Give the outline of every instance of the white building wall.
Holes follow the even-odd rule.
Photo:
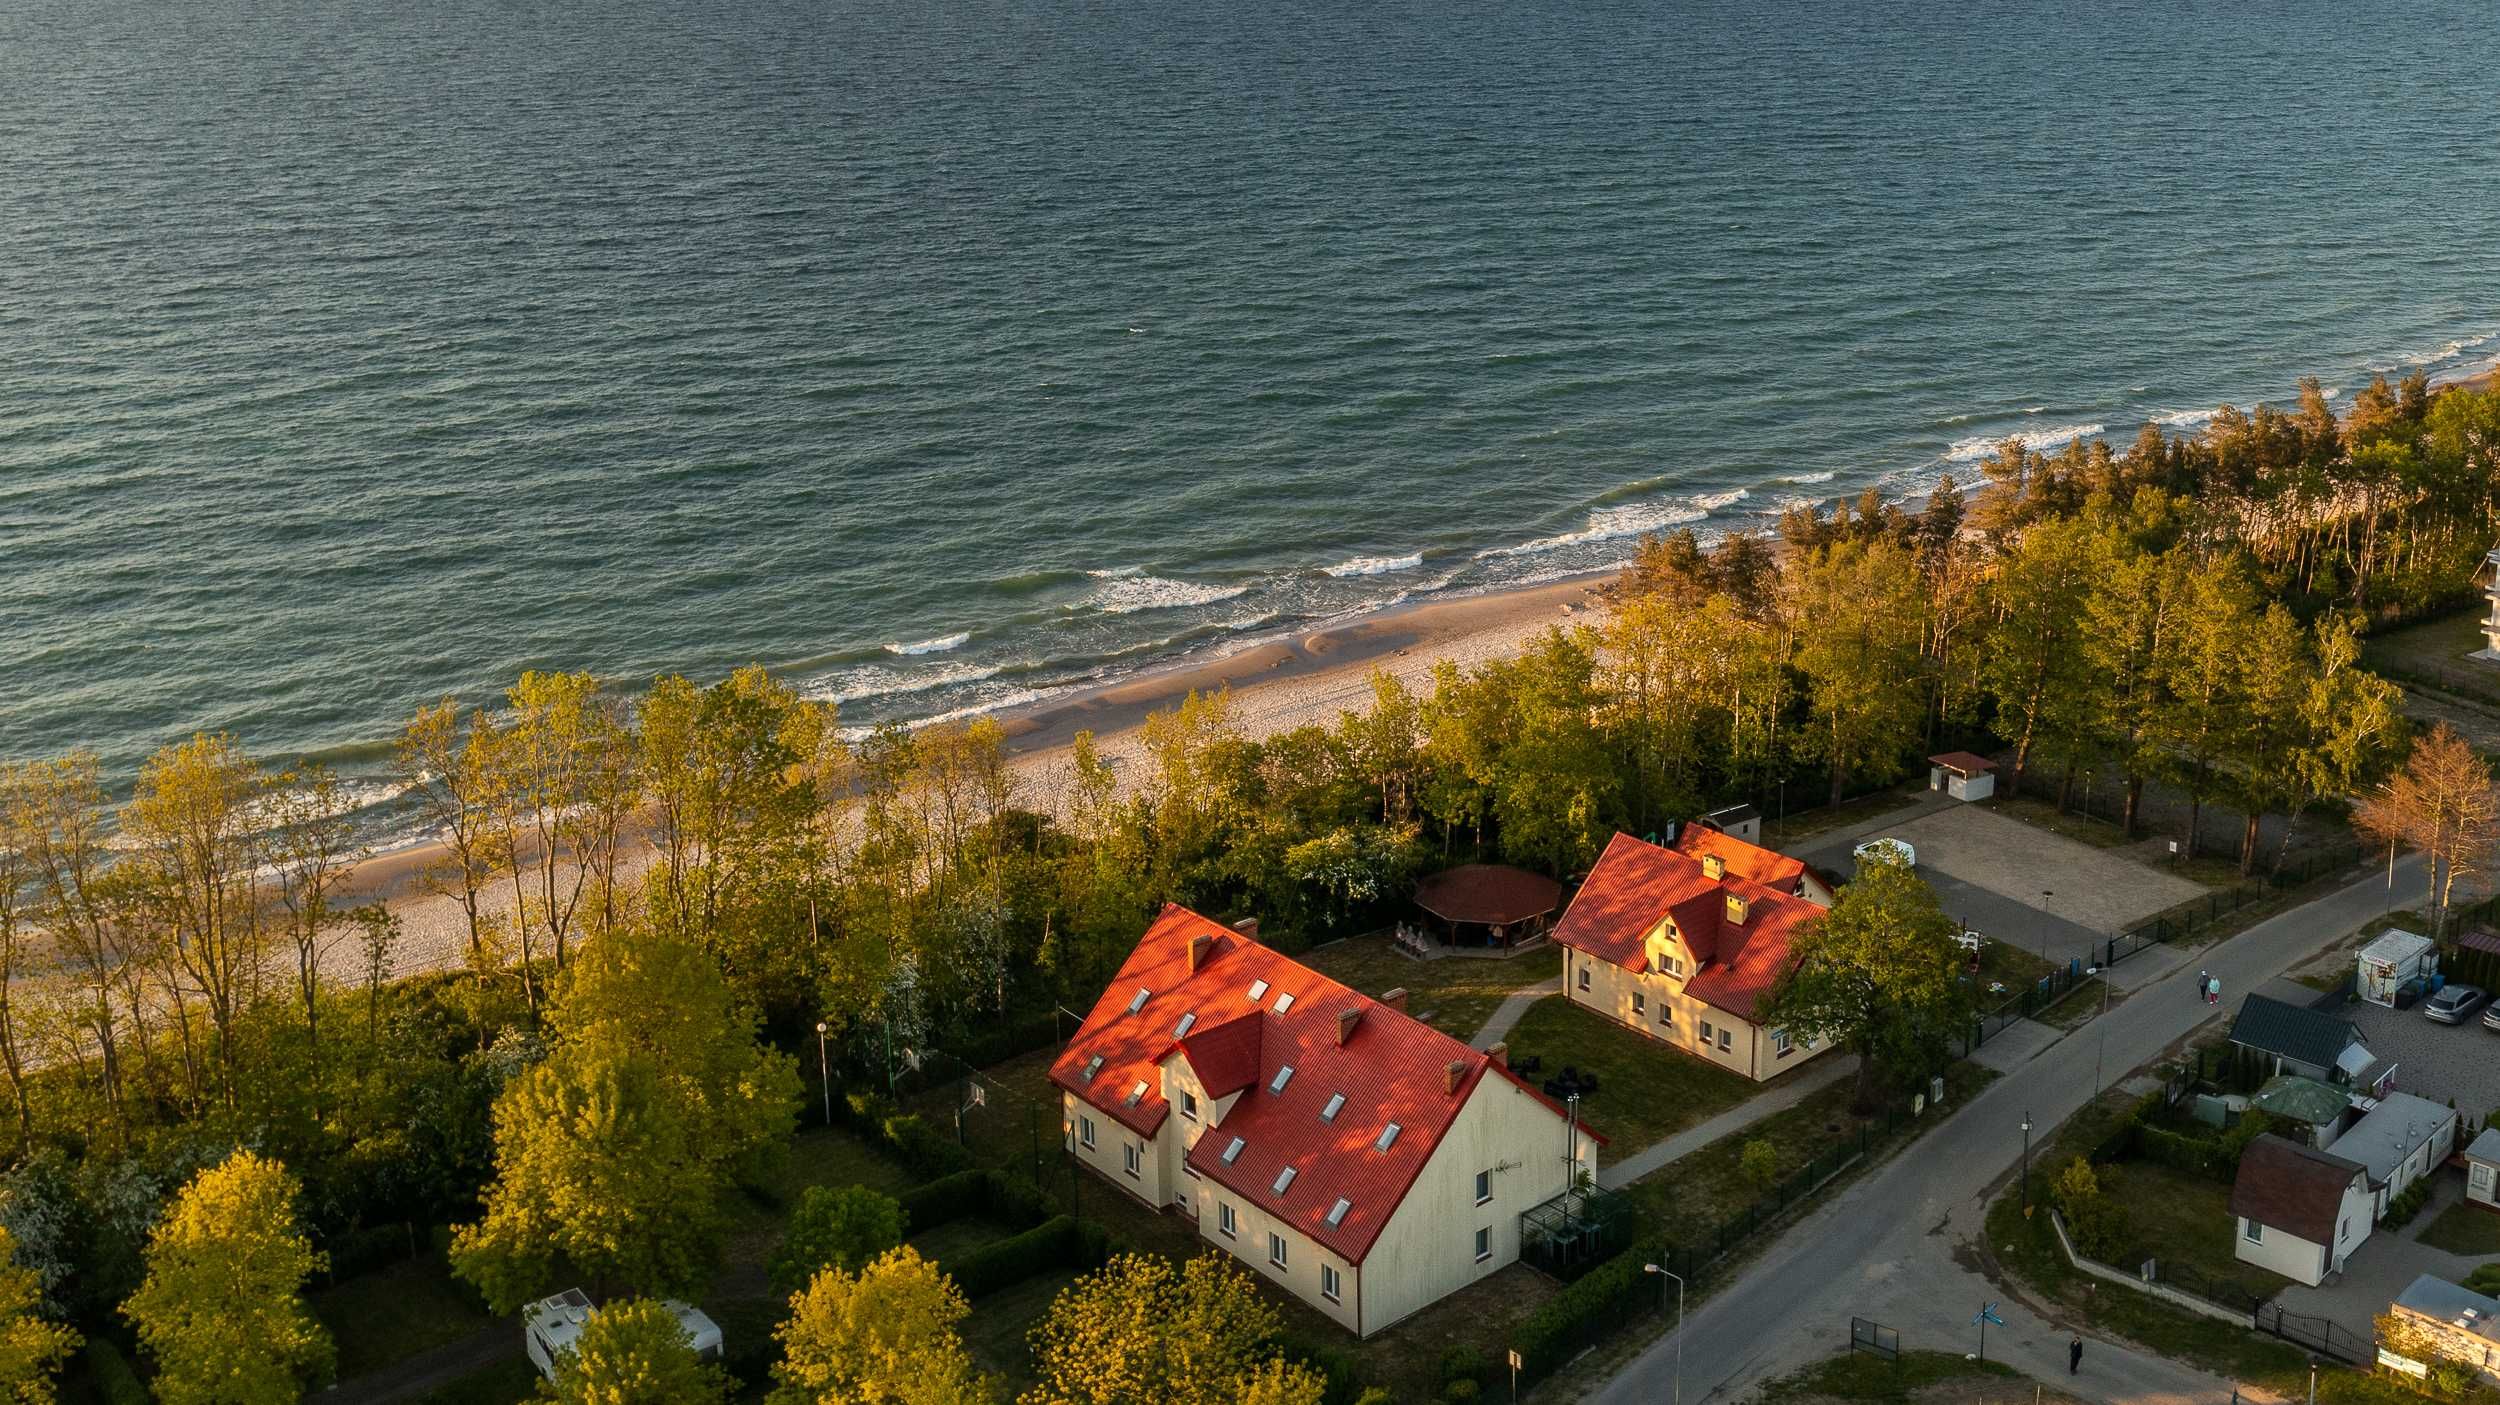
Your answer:
[[[1359,1277],[1355,1267],[1210,1178],[1197,1178],[1190,1183],[1198,1211],[1198,1231],[1208,1243],[1238,1258],[1251,1273],[1280,1287],[1358,1336]],[[1330,1301],[1323,1292],[1323,1267],[1334,1267],[1341,1277],[1338,1300]],[[1286,1264],[1280,1268],[1271,1261],[1270,1234],[1279,1235],[1287,1241]],[[1224,1234],[1222,1208],[1230,1205],[1236,1227],[1231,1235]]]
[[[1595,1176],[1595,1142],[1583,1133],[1572,1164],[1564,1161],[1569,1124],[1539,1099],[1498,1073],[1485,1074],[1369,1252],[1363,1266],[1362,1335],[1371,1335],[1517,1260],[1520,1214],[1563,1192],[1575,1168]],[[1491,1171],[1491,1200],[1479,1206],[1473,1188],[1479,1171]],[[1488,1258],[1478,1263],[1472,1245],[1478,1228],[1490,1229]]]
[[[1084,1164],[1099,1172],[1103,1177],[1149,1205],[1162,1209],[1169,1201],[1166,1151],[1157,1144],[1176,1140],[1169,1134],[1173,1116],[1168,1114],[1159,1136],[1151,1138],[1139,1134],[1063,1089],[1063,1133],[1065,1146]],[[1128,1170],[1122,1147],[1138,1147],[1140,1166],[1134,1174]],[[1083,1142],[1084,1119],[1091,1120],[1096,1144],[1089,1148]]]
[[[1779,1057],[1769,1031],[1685,994],[1683,980],[1663,972],[1633,973],[1609,962],[1566,947],[1564,980],[1566,998],[1618,1023],[1710,1061],[1747,1078],[1768,1081],[1806,1063],[1830,1046],[1809,1048],[1801,1041],[1792,1041],[1791,1052]],[[1717,1036],[1722,1029],[1729,1032],[1728,1048],[1722,1050]],[[1708,1024],[1712,1035],[1705,1047],[1702,1026]]]
[[[2261,1238],[2253,1243],[2248,1236],[2250,1221],[2240,1216],[2235,1223],[2235,1257],[2314,1288],[2325,1276],[2327,1247],[2273,1226],[2261,1226]]]

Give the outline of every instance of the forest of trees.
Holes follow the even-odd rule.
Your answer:
[[[627,1296],[696,1290],[710,1270],[706,1207],[787,1141],[802,1099],[795,1055],[824,1023],[842,1077],[883,1079],[896,1049],[973,1047],[1022,1018],[1090,1001],[1162,901],[1257,916],[1289,948],[1395,915],[1417,874],[1480,853],[1571,877],[1621,828],[1645,833],[1714,805],[1795,787],[1799,804],[1883,785],[1944,744],[2001,748],[2007,788],[2067,801],[2088,775],[2118,787],[2130,832],[2154,783],[2188,799],[2191,853],[2208,807],[2242,816],[2241,871],[2266,869],[2259,818],[2299,819],[2379,795],[2409,742],[2396,689],[2358,664],[2366,629],[2457,600],[2500,525],[2500,394],[2372,385],[2340,423],[2309,384],[2295,414],[2223,412],[2202,433],[2040,454],[2004,445],[1971,495],[1948,482],[1915,514],[1875,498],[1705,547],[1688,533],[1644,543],[1599,626],[1552,630],[1516,657],[1438,673],[1420,693],[1377,674],[1370,706],[1268,738],[1245,736],[1219,694],[1150,718],[1125,774],[1083,737],[1055,771],[1019,770],[989,721],[845,734],[832,711],[758,669],[625,691],[584,674],[527,674],[492,705],[445,700],[408,719],[397,761],[443,851],[424,881],[462,914],[455,952],[435,969],[395,976],[407,940],[393,914],[347,896],[359,845],[339,779],[317,766],[271,766],[230,735],[170,744],[116,797],[88,754],[0,762],[0,1048],[12,1147],[0,1215],[28,1284],[12,1320],[98,1332],[132,1323],[165,1391],[203,1348],[177,1300],[215,1247],[178,1242],[186,1196],[246,1204],[269,1283],[369,1261],[446,1225],[459,1271],[500,1307],[580,1279]],[[273,1286],[259,1369],[311,1380],[327,1357],[287,1313]],[[2471,878],[2485,862],[2445,829],[2446,872]],[[648,1218],[586,1213],[590,1204],[692,1207]],[[2401,815],[2370,831],[2414,843]]]

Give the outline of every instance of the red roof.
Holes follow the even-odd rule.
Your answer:
[[[1469,1097],[1488,1075],[1527,1090],[1560,1119],[1565,1110],[1480,1052],[1188,909],[1170,904],[1152,925],[1051,1069],[1051,1081],[1132,1130],[1151,1136],[1167,1118],[1157,1067],[1164,1057],[1184,1058],[1213,1098],[1247,1090],[1188,1154],[1190,1167],[1351,1262],[1359,1265]],[[1194,973],[1187,962],[1192,939],[1208,938],[1207,954]],[[1339,1015],[1360,1012],[1347,1043],[1338,1044]],[[1386,1151],[1376,1145],[1391,1121],[1401,1129]],[[1339,1093],[1346,1099],[1333,1119],[1321,1120],[1328,1102]],[[1333,1227],[1327,1219],[1341,1197],[1350,1205]],[[1141,1079],[1148,1091],[1133,1107],[1126,1096]],[[1446,1084],[1451,1063],[1463,1064],[1455,1092]],[[1237,1136],[1244,1149],[1228,1164],[1222,1155]],[[1288,1165],[1296,1174],[1281,1193],[1274,1183]],[[1273,1081],[1286,1065],[1294,1070],[1281,1092]],[[1104,1060],[1090,1080],[1083,1072],[1097,1055]],[[1180,1020],[1194,1013],[1189,1032],[1175,1036]],[[1137,1010],[1129,1009],[1140,988],[1149,993]]]
[[[1684,989],[1694,998],[1750,1020],[1757,1003],[1791,966],[1790,943],[1800,926],[1824,911],[1812,902],[1740,877],[1732,863],[1725,879],[1711,880],[1693,857],[1617,832],[1553,933],[1558,943],[1639,973],[1647,966],[1644,938],[1663,916],[1671,919],[1697,964]],[[1744,897],[1748,912],[1742,924],[1728,920],[1727,898]]]
[[[1455,867],[1429,877],[1418,886],[1415,901],[1420,908],[1448,921],[1492,925],[1508,925],[1550,913],[1560,904],[1561,885],[1549,878],[1508,865],[1471,864]]]
[[[1714,828],[1695,823],[1683,825],[1672,848],[1695,861],[1714,854],[1725,863],[1728,873],[1783,893],[1794,893],[1807,868],[1803,861],[1750,843]]]
[[[1931,763],[1959,773],[1966,777],[1992,772],[1995,768],[1995,763],[1984,757],[1965,751],[1956,751],[1936,755],[1928,758]]]

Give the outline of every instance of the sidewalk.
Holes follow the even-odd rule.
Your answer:
[[[1858,1061],[1855,1055],[1836,1054],[1820,1061],[1811,1069],[1783,1081],[1735,1108],[1650,1146],[1600,1170],[1597,1179],[1603,1189],[1617,1189],[1726,1136],[1790,1108],[1816,1092],[1856,1073]]]
[[[1562,976],[1558,975],[1535,985],[1521,988],[1507,995],[1470,1041],[1470,1047],[1482,1051],[1503,1040],[1531,1006],[1539,999],[1563,993]]]

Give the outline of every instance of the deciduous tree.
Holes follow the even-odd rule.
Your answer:
[[[733,1384],[725,1371],[700,1359],[672,1309],[650,1298],[630,1298],[609,1302],[590,1313],[573,1345],[556,1356],[554,1378],[542,1384],[541,1397],[560,1405],[716,1405],[727,1400]]]
[[[777,1385],[771,1405],[979,1405],[996,1397],[995,1385],[980,1375],[960,1340],[959,1327],[969,1310],[959,1289],[933,1265],[908,1246],[891,1249],[853,1272],[840,1268],[823,1268],[790,1301],[791,1314],[774,1333],[784,1352],[773,1371]]]
[[[16,1240],[6,1228],[0,1228],[0,1394],[19,1405],[50,1405],[56,1398],[52,1383],[63,1361],[81,1344],[80,1334],[66,1325],[45,1319],[41,1314],[42,1287],[37,1272],[18,1263]]]
[[[1319,1379],[1305,1368],[1280,1364],[1276,1343],[1282,1323],[1275,1309],[1260,1299],[1250,1278],[1224,1257],[1210,1252],[1177,1269],[1162,1258],[1123,1254],[1064,1290],[1032,1334],[1039,1383],[1020,1397],[1021,1405],[1232,1405],[1253,1389],[1267,1392],[1261,1399],[1316,1405]]]
[[[1804,926],[1792,940],[1794,964],[1756,1013],[1757,1024],[1785,1028],[1795,1037],[1837,1041],[1861,1055],[1857,1098],[1862,1107],[1874,1105],[1879,1073],[1922,1074],[1969,1005],[1959,980],[1958,925],[1943,913],[1931,888],[1910,868],[1894,859],[1862,859],[1855,879],[1843,886],[1832,909]]]
[[[2500,795],[2495,794],[2491,769],[2459,734],[2444,721],[2415,741],[2402,768],[2358,807],[2353,818],[2362,832],[2380,841],[2413,848],[2427,857],[2429,894],[2434,916],[2434,934],[2443,937],[2459,882],[2485,871],[2500,835]]]
[[[804,1193],[768,1265],[770,1282],[776,1293],[793,1293],[804,1287],[819,1271],[830,1267],[851,1273],[902,1242],[905,1229],[902,1207],[892,1198],[859,1185],[836,1187],[810,1186]]]
[[[145,1282],[122,1309],[157,1366],[155,1392],[168,1405],[269,1405],[295,1401],[329,1373],[333,1357],[329,1335],[301,1300],[301,1287],[326,1261],[297,1226],[297,1182],[282,1164],[239,1150],[218,1166],[200,1173],[179,1192],[148,1238]]]

